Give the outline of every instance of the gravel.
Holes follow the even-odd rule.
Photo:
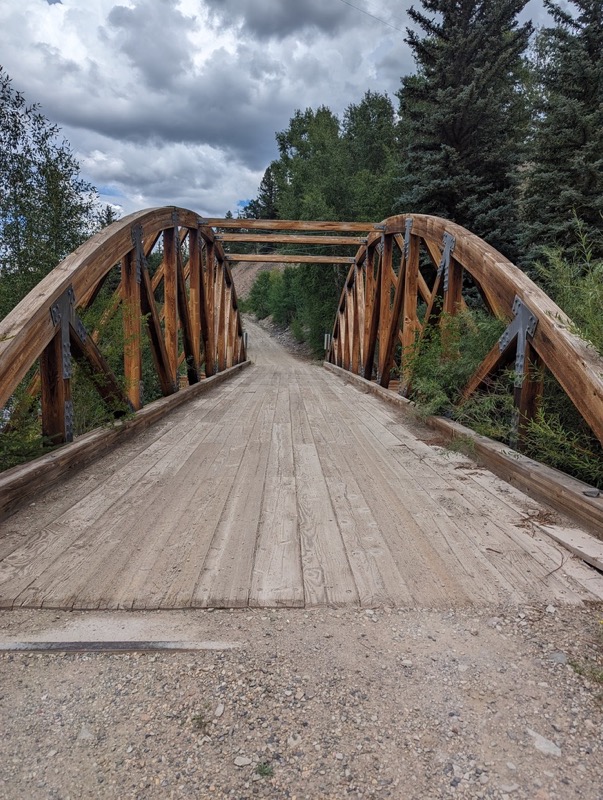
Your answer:
[[[452,797],[545,800],[573,798],[603,799],[603,608],[522,608],[423,610],[261,610],[162,612],[123,612],[124,621],[135,617],[142,631],[147,622],[158,639],[171,639],[191,623],[208,640],[241,642],[237,649],[178,652],[52,654],[13,652],[0,654],[0,706],[4,728],[0,743],[0,798],[238,798],[400,798],[414,800]],[[64,628],[66,642],[74,624],[102,618],[102,614],[13,611],[0,613],[3,640],[43,639],[46,628]]]

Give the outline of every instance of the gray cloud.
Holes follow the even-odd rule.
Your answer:
[[[353,9],[335,0],[281,0],[219,0],[206,0],[206,5],[210,9],[212,18],[215,24],[231,27],[235,25],[241,25],[243,30],[257,39],[261,40],[273,37],[282,39],[292,35],[310,31],[318,31],[331,36],[341,31],[350,25],[353,18]]]
[[[106,37],[114,52],[120,53],[127,58],[138,72],[148,87],[161,90],[173,86],[174,82],[192,68],[192,60],[190,55],[191,45],[188,37],[197,24],[194,18],[188,17],[181,13],[178,0],[139,0],[134,7],[115,5],[107,16],[108,29],[101,29],[101,35]]]
[[[401,77],[415,68],[403,34],[372,18],[376,15],[397,28],[405,28],[410,0],[400,0],[393,9],[383,0],[352,0],[365,13],[336,0],[112,0],[45,2],[38,0],[0,3],[0,49],[3,65],[30,103],[41,102],[43,112],[63,129],[83,167],[85,176],[103,189],[103,196],[122,205],[128,211],[151,205],[176,203],[214,216],[236,208],[238,200],[254,196],[265,167],[276,155],[275,132],[286,128],[295,110],[326,105],[339,115],[368,89],[395,94]],[[541,0],[531,0],[524,14],[545,18]]]

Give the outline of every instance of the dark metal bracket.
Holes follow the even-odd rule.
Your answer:
[[[50,310],[52,322],[56,329],[59,325],[61,330],[62,378],[67,379],[72,378],[70,333],[69,328],[74,315],[75,295],[72,286],[69,286],[62,296],[52,305]]]
[[[52,305],[50,310],[52,322],[55,328],[60,327],[61,341],[61,378],[66,381],[72,378],[71,349],[71,328],[82,342],[87,339],[87,333],[83,324],[75,312],[76,299],[73,287],[69,286],[62,296]],[[72,399],[67,399],[64,404],[65,438],[67,442],[73,441],[74,427],[74,409]]]
[[[538,323],[538,319],[518,296],[515,296],[512,310],[515,317],[499,339],[499,348],[501,353],[505,351],[516,338],[517,344],[515,364],[515,386],[520,387],[523,381],[525,362],[526,345],[528,338],[534,336]]]
[[[404,248],[404,260],[407,261],[409,256],[410,246],[410,239],[413,222],[412,218],[407,218],[405,222]]]
[[[448,292],[450,266],[452,254],[454,252],[456,241],[455,237],[446,232],[443,237],[443,252],[439,264],[437,273],[438,277],[443,275],[443,291]]]

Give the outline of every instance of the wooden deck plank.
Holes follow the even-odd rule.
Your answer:
[[[278,380],[275,387],[272,381],[264,384],[261,409],[245,447],[232,489],[205,560],[202,577],[193,594],[192,605],[196,607],[248,607],[251,580],[269,452],[269,445],[276,404]]]
[[[539,532],[535,519],[546,519],[541,505],[464,459],[418,439],[401,412],[316,366],[291,357],[257,325],[249,325],[251,352],[258,363],[139,434],[4,521],[0,541],[0,607],[119,608],[163,608],[326,605],[446,607],[456,605],[536,602],[575,603],[603,598],[603,578]],[[551,524],[563,532],[562,519]]]
[[[189,539],[181,534],[187,529],[182,519],[191,510],[194,514],[195,504],[207,475],[222,450],[232,424],[236,425],[237,419],[248,410],[254,395],[243,393],[228,414],[223,404],[211,424],[205,421],[203,429],[195,428],[190,432],[189,457],[181,459],[175,470],[162,483],[161,489],[151,495],[150,501],[139,512],[120,517],[129,527],[127,551],[121,549],[122,559],[116,569],[113,553],[107,552],[102,562],[74,599],[74,608],[89,608],[99,594],[97,583],[101,586],[100,607],[157,609],[166,589],[166,583],[175,572],[182,569],[180,546]],[[228,429],[224,418],[228,416]]]
[[[484,559],[490,566],[484,574],[482,593],[487,595],[493,580],[500,594],[500,600],[518,602],[540,599],[543,594],[543,582],[546,595],[550,598],[566,602],[577,602],[582,592],[575,580],[560,580],[557,570],[559,563],[554,550],[536,552],[529,538],[519,541],[519,533],[514,525],[504,525],[504,531],[493,517],[491,505],[481,511],[466,503],[461,489],[465,484],[457,481],[457,490],[450,487],[451,480],[442,479],[442,471],[451,469],[444,456],[438,462],[437,451],[425,443],[417,442],[416,437],[396,436],[404,440],[397,447],[390,436],[380,433],[378,426],[389,423],[390,435],[397,411],[384,405],[373,413],[371,397],[358,391],[338,395],[348,409],[347,418],[352,425],[354,418],[360,418],[371,434],[369,439],[380,451],[380,462],[394,459],[400,466],[398,473],[407,476],[399,498],[404,502],[420,499],[420,511],[413,515],[417,523],[423,526],[429,518],[438,524],[426,527],[425,534],[430,536],[442,527],[442,512],[450,518],[449,528],[457,548],[465,536],[469,536],[469,550],[464,557],[481,562],[481,571],[485,567]],[[408,459],[412,451],[407,447],[414,438],[416,454],[415,463]],[[429,458],[427,469],[417,467]],[[535,558],[529,558],[525,548],[530,548]],[[473,575],[479,566],[476,562],[471,569]],[[360,412],[366,405],[369,409],[365,415]],[[463,524],[457,526],[455,519],[463,519]],[[432,478],[438,465],[437,479]],[[446,551],[438,548],[441,557]],[[459,574],[456,568],[452,574]]]
[[[282,381],[278,394],[271,440],[259,529],[248,604],[253,607],[277,606],[300,607],[304,605],[304,593],[301,560],[301,553],[297,517],[297,497],[292,440],[292,429],[289,384]]]
[[[343,605],[357,605],[359,601],[358,592],[349,563],[340,530],[323,475],[320,461],[305,408],[301,399],[300,385],[297,381],[295,390],[301,402],[300,416],[305,419],[299,427],[293,426],[293,449],[297,483],[297,500],[305,599],[306,605],[311,606],[327,604],[336,606]],[[313,440],[309,443],[305,441],[308,430]]]
[[[103,598],[103,580],[111,577],[117,566],[128,562],[137,547],[141,547],[136,538],[130,535],[138,519],[143,516],[150,497],[163,488],[196,448],[196,438],[190,435],[181,437],[177,444],[168,448],[159,460],[152,461],[149,467],[147,459],[140,459],[144,466],[133,465],[139,479],[128,483],[128,488],[109,505],[102,505],[95,517],[91,519],[86,507],[84,521],[80,517],[81,509],[61,524],[61,531],[67,531],[52,549],[60,551],[61,558],[54,558],[41,575],[18,597],[18,604],[24,606],[40,605],[55,608],[73,608],[78,600],[78,608],[98,608]],[[194,426],[195,433],[202,429],[206,435],[213,427],[204,423]],[[54,522],[50,527],[53,533],[58,526]],[[71,540],[65,549],[66,539]]]
[[[368,608],[389,605],[411,605],[412,598],[388,545],[388,538],[377,522],[364,495],[360,483],[363,477],[354,468],[357,461],[349,440],[331,426],[329,418],[322,413],[321,394],[315,391],[316,382],[308,385],[305,390],[307,417],[313,421],[313,433],[331,501],[336,515],[349,562],[358,590],[360,605]],[[346,456],[352,452],[351,462]]]

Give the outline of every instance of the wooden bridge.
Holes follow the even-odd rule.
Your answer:
[[[27,414],[25,398],[31,398],[45,436],[59,446],[37,460],[1,473],[0,607],[107,609],[341,605],[431,607],[473,603],[584,602],[603,599],[603,576],[583,560],[599,566],[603,544],[586,530],[603,532],[603,500],[579,482],[555,476],[519,455],[492,444],[492,463],[505,461],[504,474],[538,492],[574,519],[536,501],[463,456],[444,449],[441,434],[428,433],[402,408],[409,378],[404,353],[438,318],[440,311],[453,315],[463,308],[466,288],[481,295],[486,308],[506,322],[507,330],[468,383],[464,396],[483,389],[496,369],[515,361],[518,444],[524,424],[537,409],[545,367],[551,371],[599,440],[603,442],[603,363],[573,332],[570,321],[525,275],[475,236],[445,220],[415,215],[391,218],[379,224],[202,219],[185,209],[164,208],[134,214],[102,231],[59,265],[0,325],[0,406],[10,408],[9,429],[15,430]],[[327,356],[332,370],[294,358],[256,324],[241,321],[229,261],[274,260],[277,255],[227,252],[234,242],[288,245],[278,261],[350,264]],[[121,421],[78,436],[73,387],[79,369],[88,369],[104,402]],[[103,350],[103,327],[120,314],[124,334],[121,366]],[[146,345],[163,398],[143,405],[149,378],[143,366]],[[299,246],[321,247],[319,255],[292,253]],[[584,557],[576,558],[557,542],[564,541]],[[99,315],[85,315],[103,300]],[[86,331],[82,315],[96,326]],[[323,253],[337,245],[337,256]]]

